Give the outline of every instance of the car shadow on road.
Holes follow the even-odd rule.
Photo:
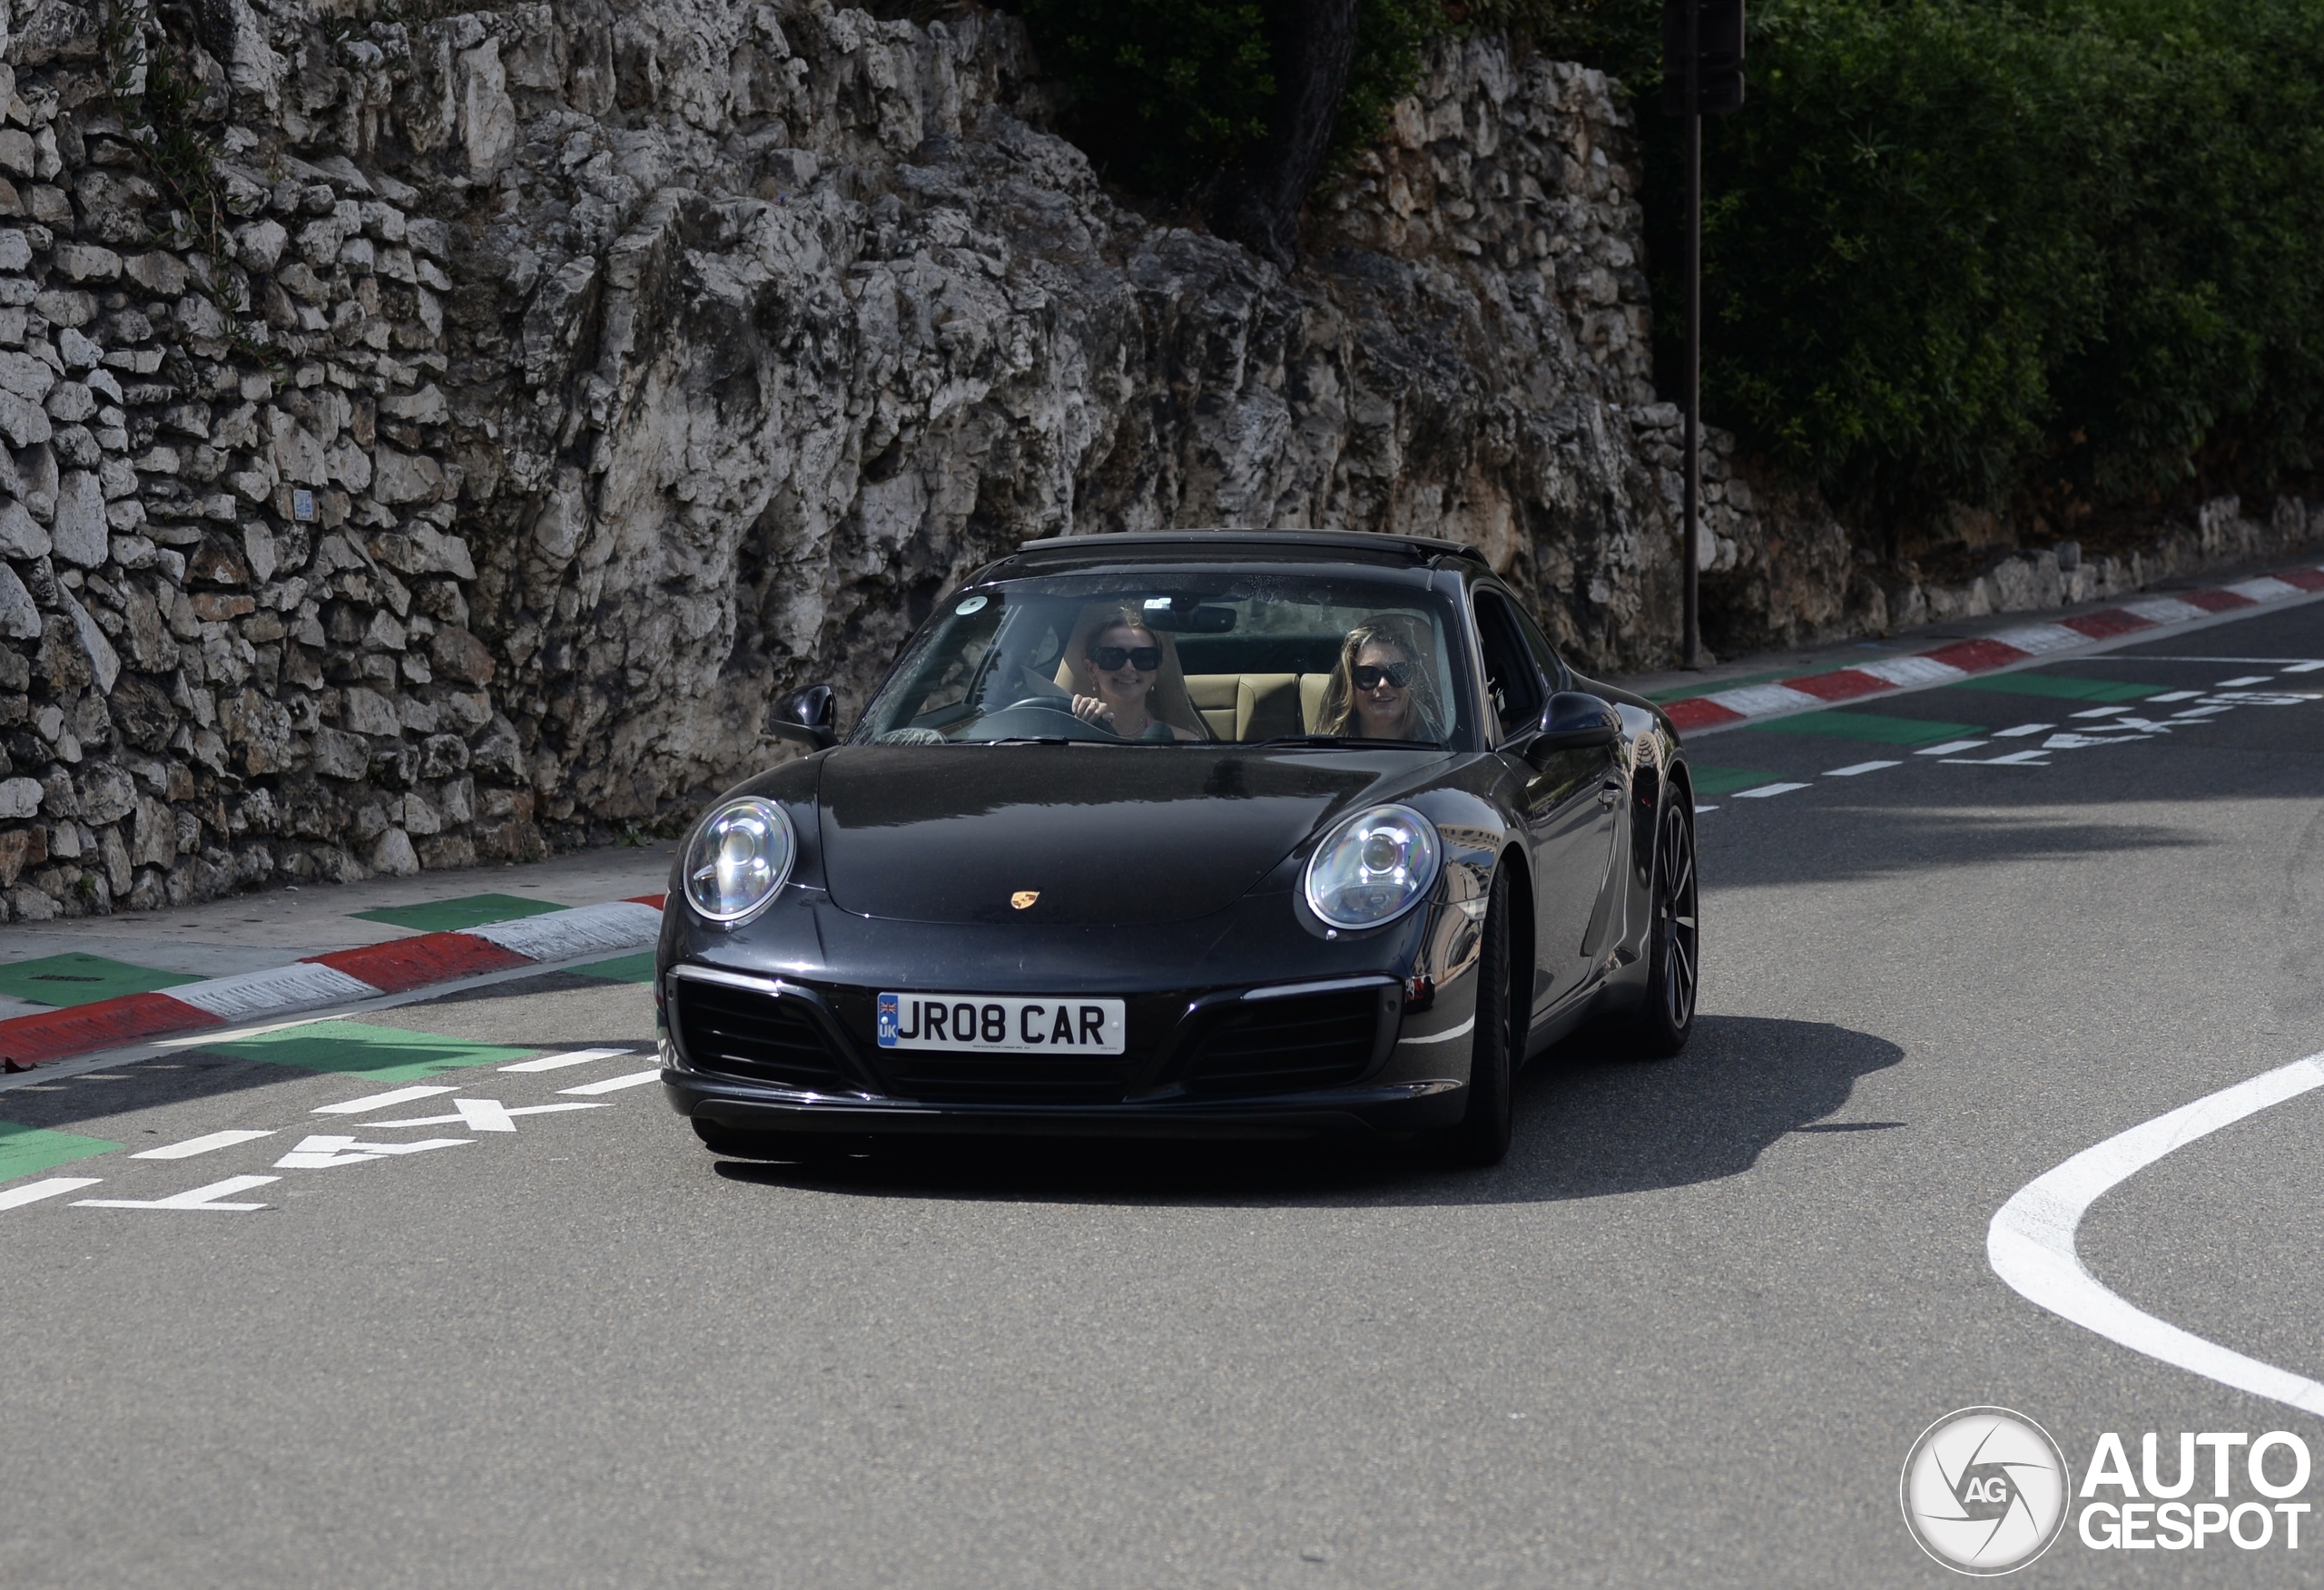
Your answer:
[[[1068,1142],[1041,1139],[892,1139],[834,1165],[722,1159],[716,1173],[733,1181],[870,1197],[1113,1203],[1381,1206],[1543,1202],[1601,1197],[1715,1181],[1745,1173],[1782,1136],[1814,1126],[1846,1104],[1858,1077],[1900,1063],[1905,1053],[1892,1042],[1825,1023],[1704,1015],[1688,1051],[1674,1059],[1641,1063],[1612,1054],[1604,1040],[1586,1035],[1541,1055],[1519,1081],[1513,1147],[1502,1163],[1485,1171],[1450,1171],[1411,1146]],[[1899,1125],[1886,1122],[1841,1124],[1863,1131]]]

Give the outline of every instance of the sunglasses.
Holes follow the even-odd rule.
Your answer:
[[[1090,648],[1087,655],[1101,671],[1109,672],[1119,670],[1127,664],[1143,672],[1158,670],[1163,653],[1158,646],[1130,647],[1102,645]]]
[[[1417,671],[1411,662],[1394,662],[1383,666],[1367,664],[1354,666],[1352,671],[1352,680],[1357,690],[1367,691],[1376,689],[1384,680],[1398,690],[1409,687]]]

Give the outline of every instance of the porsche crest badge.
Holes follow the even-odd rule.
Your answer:
[[[1010,895],[1010,903],[1015,909],[1022,910],[1032,907],[1039,898],[1039,890],[1018,890]]]

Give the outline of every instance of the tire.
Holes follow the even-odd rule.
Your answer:
[[[743,1131],[697,1118],[691,1121],[694,1133],[710,1152],[726,1157],[827,1164],[846,1159],[866,1145],[856,1136],[832,1134]]]
[[[1647,954],[1650,967],[1645,1002],[1630,1026],[1630,1047],[1646,1057],[1663,1058],[1678,1055],[1688,1043],[1694,1026],[1699,968],[1699,896],[1693,826],[1683,790],[1674,790],[1658,821]]]
[[[1459,1124],[1447,1129],[1441,1145],[1443,1158],[1452,1164],[1480,1169],[1498,1163],[1506,1154],[1512,1134],[1512,1035],[1509,914],[1512,891],[1504,871],[1497,873],[1491,890],[1479,953],[1475,1023],[1466,1112]]]

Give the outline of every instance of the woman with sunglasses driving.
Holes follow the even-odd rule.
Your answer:
[[[1144,739],[1191,741],[1201,738],[1190,730],[1156,717],[1155,688],[1167,658],[1162,640],[1130,610],[1110,615],[1089,633],[1080,667],[1074,671],[1076,689],[1071,706],[1075,716],[1128,740]]]
[[[1321,701],[1314,732],[1364,739],[1434,741],[1442,739],[1433,690],[1404,627],[1393,619],[1374,618],[1349,632]]]

